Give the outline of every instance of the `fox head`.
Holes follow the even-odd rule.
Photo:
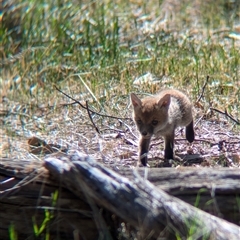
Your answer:
[[[130,98],[131,96],[131,101],[133,108],[133,118],[139,131],[144,138],[151,138],[152,135],[155,134],[165,128],[165,127],[168,122],[168,110],[171,100],[170,94],[166,94],[162,96],[157,96],[147,97],[141,100],[138,98],[136,94],[132,93],[131,92]]]

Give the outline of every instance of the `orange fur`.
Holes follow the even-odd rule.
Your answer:
[[[174,136],[176,127],[181,126],[186,126],[186,137],[189,142],[192,142],[194,139],[193,120],[192,113],[192,105],[190,101],[187,96],[183,93],[177,90],[171,89],[166,89],[155,95],[145,98],[141,100],[133,93],[131,93],[131,100],[133,107],[133,118],[140,133],[139,150],[139,160],[138,164],[141,165],[146,166],[147,162],[147,155],[151,138],[154,135],[158,137],[163,135],[165,142],[165,148],[164,157],[167,159],[173,159],[173,154]]]

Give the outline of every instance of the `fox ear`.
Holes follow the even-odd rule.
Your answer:
[[[161,109],[161,107],[165,107],[168,108],[170,104],[171,100],[170,94],[166,94],[161,98],[160,98],[158,102],[158,105]]]
[[[131,92],[130,96],[133,107],[141,107],[142,103],[140,99],[138,98],[136,94],[132,93]]]

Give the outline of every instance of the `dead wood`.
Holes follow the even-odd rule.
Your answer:
[[[42,162],[37,161],[30,165],[28,161],[20,160],[0,159],[0,223],[0,239],[9,239],[9,227],[13,226],[17,234],[19,240],[24,239],[45,239],[46,232],[48,227],[51,239],[73,239],[77,236],[81,239],[88,239],[93,240],[98,239],[99,234],[93,218],[92,210],[84,198],[79,198],[64,187],[61,181],[52,181],[49,177],[47,170],[42,167]],[[33,226],[35,222],[39,229],[46,218],[46,211],[55,217],[50,219],[41,235],[42,238],[37,238]],[[58,194],[57,203],[54,205],[53,195],[56,191]]]
[[[239,197],[240,195],[240,173],[239,169],[221,168],[212,169],[210,168],[195,168],[181,167],[177,169],[173,168],[147,169],[147,174],[143,169],[139,169],[138,172],[142,177],[146,176],[148,180],[156,186],[170,194],[177,197],[186,202],[214,215],[234,223],[240,225]],[[132,170],[120,169],[116,169],[121,175],[133,180],[135,177]]]
[[[75,194],[79,196],[84,192],[88,199],[92,199],[98,204],[113,212],[139,230],[139,234],[143,239],[150,236],[157,237],[174,238],[177,234],[182,238],[187,238],[190,232],[194,230],[191,234],[193,239],[200,239],[204,237],[208,239],[239,239],[240,228],[233,224],[204,212],[176,198],[169,195],[141,177],[136,173],[135,178],[132,182],[127,178],[121,176],[115,172],[105,167],[89,157],[80,153],[76,153],[64,161],[56,158],[50,157],[44,162],[46,167],[54,177],[61,179],[68,188]]]
[[[55,179],[52,179],[48,172],[42,165],[41,161],[31,162],[23,160],[0,159],[0,217],[1,221],[0,238],[5,239],[9,237],[8,227],[13,223],[18,235],[18,239],[34,238],[33,227],[33,218],[34,216],[39,227],[43,221],[46,209],[55,216],[48,224],[51,236],[63,239],[73,239],[73,236],[78,236],[82,239],[95,239],[101,236],[110,238],[107,228],[111,230],[110,234],[115,237],[119,222],[114,224],[111,212],[118,214],[138,229],[138,238],[146,236],[151,229],[155,238],[167,225],[167,230],[162,232],[162,236],[175,238],[177,230],[182,237],[187,235],[189,229],[186,225],[191,225],[201,229],[207,222],[206,232],[201,232],[207,235],[212,228],[219,226],[220,220],[209,215],[203,215],[201,211],[193,210],[179,200],[167,195],[164,191],[215,215],[240,225],[239,199],[240,193],[240,169],[221,168],[217,169],[205,168],[156,168],[146,169],[141,168],[135,170],[123,168],[114,170],[124,177],[122,177],[85,156],[70,157],[61,153],[47,160],[48,168],[54,168],[49,172],[56,171]],[[59,194],[57,204],[53,206],[53,200],[52,195],[56,190]],[[144,177],[157,187],[143,181]],[[99,213],[98,205],[103,207],[103,212]],[[222,227],[222,234],[229,234]],[[230,226],[235,226],[228,223],[226,228]],[[201,221],[207,216],[207,220]],[[223,227],[227,222],[223,221]],[[200,233],[196,231],[196,236]]]

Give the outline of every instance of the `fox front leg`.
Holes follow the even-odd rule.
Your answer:
[[[139,158],[138,163],[139,167],[140,165],[147,166],[147,155],[149,148],[151,138],[144,138],[141,136],[139,143]]]

